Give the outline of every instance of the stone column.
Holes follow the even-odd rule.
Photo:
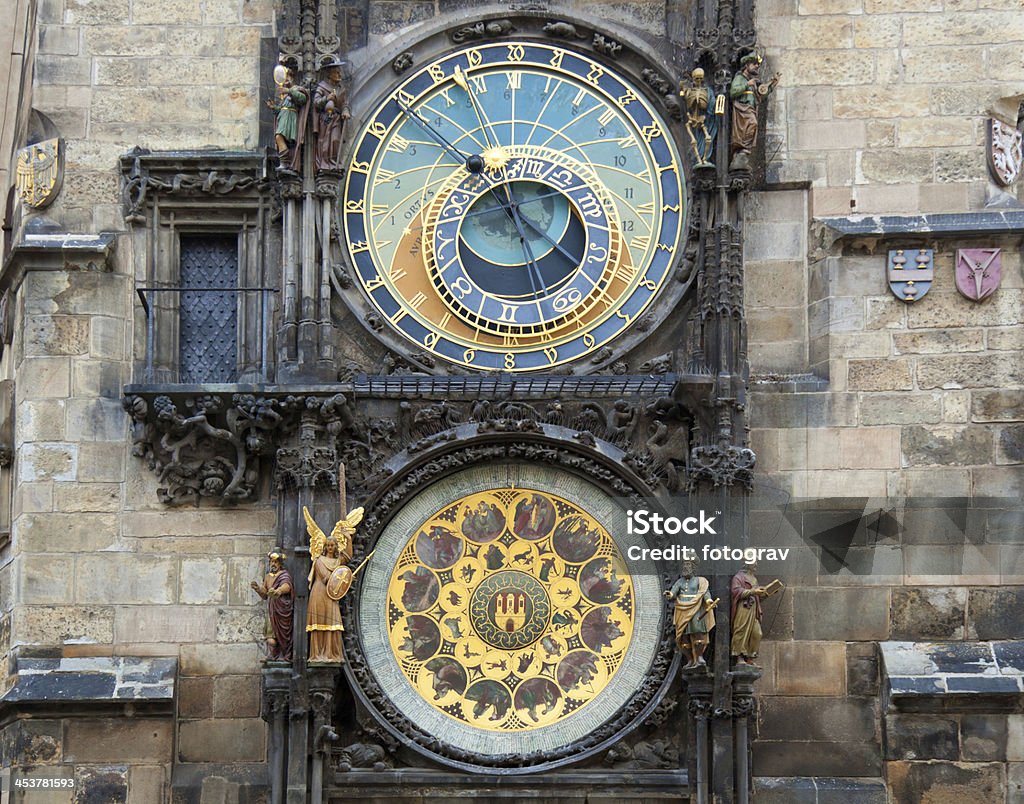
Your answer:
[[[312,788],[310,757],[314,752],[315,729],[311,732],[309,714],[313,706],[313,681],[323,668],[307,668],[308,640],[305,628],[309,593],[307,579],[310,568],[308,541],[302,510],[306,505],[327,533],[337,519],[340,506],[338,487],[338,465],[333,440],[320,421],[320,409],[309,405],[303,410],[297,435],[291,444],[278,450],[276,458],[275,483],[278,493],[278,529],[280,541],[289,557],[289,568],[295,583],[293,666],[288,724],[287,779],[286,804],[307,804],[307,794]],[[330,668],[336,678],[337,668]]]
[[[337,685],[341,665],[311,665],[307,671],[307,675],[312,713],[312,742],[310,784],[310,804],[322,804],[324,800],[324,778],[329,769],[328,759],[331,745],[339,738],[332,725],[334,696]]]
[[[688,746],[688,776],[690,781],[691,799],[695,804],[709,804],[709,734],[708,723],[712,710],[713,677],[704,666],[695,668],[685,668],[681,671],[687,691],[688,699],[688,712],[691,719]]]
[[[748,727],[750,718],[754,711],[754,682],[762,676],[761,670],[753,666],[738,667],[732,672],[733,686],[733,705],[731,714],[734,725],[736,768],[736,804],[749,804],[752,785],[752,777],[750,764],[751,748],[751,740]]]
[[[271,804],[284,804],[284,793],[287,780],[287,770],[285,759],[288,751],[286,722],[290,699],[291,685],[291,665],[287,662],[268,661],[262,669],[263,719],[267,721],[269,726],[268,773],[271,789]]]

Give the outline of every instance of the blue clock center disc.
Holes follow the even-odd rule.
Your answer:
[[[585,236],[584,228],[566,196],[547,185],[532,181],[513,181],[482,195],[470,206],[460,229],[461,253],[467,272],[482,289],[506,298],[536,295],[555,288],[578,268]],[[515,204],[525,241],[525,248],[508,202],[509,198]],[[533,274],[533,282],[528,282],[527,270]]]
[[[501,266],[522,266],[525,260],[519,234],[510,214],[498,203],[499,199],[507,206],[505,188],[507,188],[513,202],[517,203],[527,241],[535,259],[539,260],[554,248],[544,235],[557,243],[563,239],[570,221],[570,205],[565,197],[548,186],[536,182],[521,181],[510,183],[480,197],[469,210],[460,232],[464,242],[475,254],[493,264]]]

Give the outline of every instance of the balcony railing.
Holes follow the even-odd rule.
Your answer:
[[[230,377],[213,376],[225,367],[209,361],[204,365],[204,355],[198,354],[187,368],[189,375],[185,380],[180,376],[186,368],[182,354],[183,348],[180,338],[172,353],[169,345],[164,347],[169,353],[160,355],[160,363],[167,366],[178,365],[178,381],[194,383],[236,381],[239,363],[237,345],[251,342],[251,338],[258,337],[258,349],[255,359],[261,382],[268,383],[270,375],[270,294],[279,292],[277,288],[265,287],[228,288],[218,287],[137,287],[136,292],[146,316],[145,383],[155,383],[157,367],[158,319],[162,317],[155,304],[158,294],[210,294],[231,295],[234,299],[234,305],[223,305],[221,312],[229,311],[230,319],[218,314],[212,305],[206,305],[211,329],[231,330],[230,337],[235,341],[233,370]],[[248,294],[260,294],[254,315],[241,316],[239,298]],[[178,305],[166,307],[164,311],[169,320],[176,320],[180,329],[182,317],[182,301],[180,295]],[[237,329],[241,321],[242,330]]]

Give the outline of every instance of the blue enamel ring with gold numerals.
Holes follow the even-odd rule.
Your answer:
[[[461,47],[409,71],[368,109],[355,109],[359,126],[345,180],[341,219],[347,251],[358,292],[382,322],[413,347],[450,363],[478,369],[519,372],[542,371],[588,357],[628,331],[659,297],[677,260],[687,217],[683,170],[673,129],[657,110],[648,88],[611,63],[565,46],[529,41],[500,41]]]

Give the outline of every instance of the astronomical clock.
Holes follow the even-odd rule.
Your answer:
[[[589,357],[622,334],[646,312],[669,280],[686,218],[683,172],[670,128],[638,86],[608,64],[575,50],[532,41],[504,41],[461,48],[414,70],[372,109],[355,141],[341,206],[344,237],[357,283],[380,322],[429,355],[454,366],[501,372],[542,372]]]
[[[430,735],[448,759],[463,768],[499,765],[515,755],[522,767],[551,765],[579,751],[578,741],[592,735],[604,736],[588,747],[595,748],[625,727],[613,717],[631,703],[638,711],[653,701],[654,688],[644,684],[663,637],[661,582],[654,566],[625,561],[621,533],[624,513],[614,498],[586,479],[551,467],[508,463],[465,469],[415,494],[382,530],[358,596],[358,628],[372,684],[383,692],[388,723],[399,723],[408,735]]]
[[[686,180],[673,121],[661,96],[631,70],[562,36],[462,40],[402,70],[376,98],[359,106],[337,204],[350,307],[388,347],[411,358],[429,377],[403,376],[402,393],[432,388],[433,405],[407,401],[398,422],[413,441],[382,465],[361,538],[374,555],[347,605],[346,651],[353,694],[391,739],[454,769],[523,774],[600,756],[660,706],[673,678],[671,629],[660,568],[626,560],[625,509],[673,471],[665,429],[640,396],[644,382],[664,396],[660,415],[674,406],[666,364],[647,369],[647,379],[607,368],[613,356],[650,337],[651,323],[673,311],[685,287],[678,277],[688,229]],[[485,390],[494,377],[508,377],[502,392]],[[522,400],[516,390],[541,386],[544,392]]]
[[[715,630],[706,665],[731,676],[712,690],[712,675],[689,667],[685,704],[667,590],[680,569],[638,561],[629,547],[659,547],[625,533],[629,508],[693,504],[700,493],[750,486],[754,456],[746,443],[746,347],[742,292],[742,197],[752,172],[730,164],[724,82],[752,44],[752,3],[609,4],[607,10],[636,26],[608,23],[586,9],[565,17],[534,3],[447,10],[451,4],[345,3],[284,0],[281,12],[273,139],[278,150],[243,180],[215,179],[238,155],[202,155],[182,180],[177,161],[140,151],[122,160],[130,218],[170,238],[178,210],[197,216],[191,193],[220,183],[246,235],[238,254],[242,290],[261,292],[238,307],[237,385],[163,387],[158,379],[182,374],[162,335],[147,349],[147,383],[126,390],[136,452],[160,472],[162,501],[247,503],[274,488],[279,542],[296,585],[294,654],[262,668],[271,801],[305,790],[313,801],[404,797],[411,767],[444,799],[465,795],[472,773],[505,780],[525,798],[542,799],[552,783],[604,789],[608,773],[627,769],[638,800],[677,798],[689,780],[708,776],[706,717],[747,717],[731,696],[743,686],[729,667],[728,628]],[[341,664],[335,622],[305,622],[305,628],[336,634],[311,662],[302,621],[311,617],[304,506],[324,528],[338,510],[365,509],[350,543],[354,582],[341,601]],[[432,18],[397,29],[390,15],[413,11],[430,5]],[[165,320],[157,304],[149,335]],[[138,254],[166,252],[162,239]],[[694,708],[694,675],[705,685]]]

